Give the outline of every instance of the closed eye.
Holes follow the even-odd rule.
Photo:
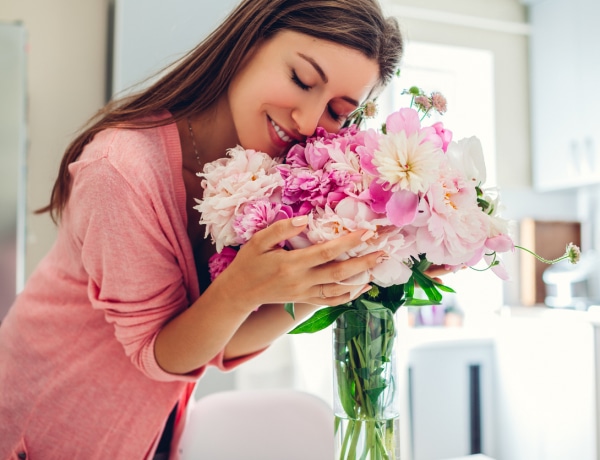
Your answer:
[[[341,115],[334,111],[331,107],[332,106],[328,106],[327,109],[330,116],[334,121],[339,122],[341,121],[342,117]]]
[[[311,90],[311,86],[307,85],[301,80],[300,79],[295,71],[296,70],[292,70],[292,74],[291,78],[294,83],[303,90],[306,91]]]

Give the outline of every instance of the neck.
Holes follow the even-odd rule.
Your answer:
[[[238,142],[227,100],[223,96],[213,107],[206,111],[189,117],[178,122],[178,126],[183,155],[183,164],[185,168],[199,171],[207,163],[225,157],[227,150],[236,146]]]

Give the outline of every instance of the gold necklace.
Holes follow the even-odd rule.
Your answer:
[[[194,152],[197,162],[201,169],[203,168],[203,167],[197,147],[194,133],[190,119],[186,118],[191,139],[194,151]]]

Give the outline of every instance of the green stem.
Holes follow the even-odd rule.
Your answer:
[[[474,267],[468,267],[471,269],[475,271],[482,272],[486,271],[490,269],[494,266],[498,264],[500,262],[497,262],[497,253],[495,252],[492,254],[485,254],[489,256],[493,255],[493,259],[486,267],[482,269],[478,269]]]
[[[348,419],[348,425],[345,430],[344,435],[343,441],[340,454],[340,460],[344,460],[345,458],[346,452],[348,448],[348,442],[350,441],[351,437],[350,433],[353,431],[353,425],[355,421],[351,419]],[[343,422],[342,421],[339,425],[343,427]]]
[[[548,264],[554,264],[560,261],[567,259],[569,259],[569,255],[568,254],[564,254],[560,257],[555,259],[549,260],[544,258],[540,256],[534,252],[524,247],[519,246],[515,244],[515,248],[517,248],[527,252],[532,255],[537,259],[542,262]]]
[[[383,392],[377,402],[373,401],[369,395],[371,391],[381,388],[383,375],[379,366],[386,366],[391,360],[390,350],[395,334],[393,327],[386,325],[385,321],[378,317],[373,319],[368,319],[364,325],[364,329],[345,343],[344,354],[347,360],[347,366],[337,367],[338,379],[345,379],[344,383],[339,385],[340,391],[351,392],[345,396],[340,395],[343,401],[352,401],[353,406],[353,417],[347,420],[347,428],[344,432],[339,434],[341,443],[339,455],[339,460],[390,460],[387,444],[388,435],[386,422],[376,421],[383,413],[380,400],[388,400]],[[378,339],[377,350],[373,350],[375,339]]]
[[[365,367],[365,357],[361,349],[360,345],[354,337],[348,344],[349,352],[349,358],[353,370]],[[359,406],[363,410],[355,412],[357,417],[364,415],[364,412],[370,413],[367,407],[368,401],[365,397],[365,391],[360,377],[356,375],[354,370],[355,391],[355,395]]]
[[[356,451],[360,433],[361,429],[362,422],[359,420],[352,420],[354,426],[352,432],[352,438],[350,448],[348,454],[347,460],[356,460]]]
[[[377,425],[376,434],[376,438],[377,444],[380,448],[383,455],[383,460],[389,460],[389,457],[386,444],[385,439],[387,435],[386,426],[386,422],[375,422]]]

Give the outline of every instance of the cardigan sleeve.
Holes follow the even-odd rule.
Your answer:
[[[81,260],[88,279],[88,296],[93,308],[102,311],[107,322],[113,325],[115,336],[134,365],[150,378],[163,381],[184,380],[195,380],[203,373],[203,367],[186,376],[169,374],[160,368],[154,356],[154,344],[159,331],[168,321],[189,306],[194,299],[190,299],[189,277],[197,275],[186,258],[183,240],[187,235],[177,204],[167,180],[153,178],[156,165],[144,166],[148,159],[123,164],[106,153],[90,160],[82,160],[72,164],[70,169],[73,179],[72,189],[67,210],[74,245],[81,251]],[[223,363],[221,352],[209,363],[226,370],[239,362]],[[169,175],[169,170],[165,167],[164,175]]]

